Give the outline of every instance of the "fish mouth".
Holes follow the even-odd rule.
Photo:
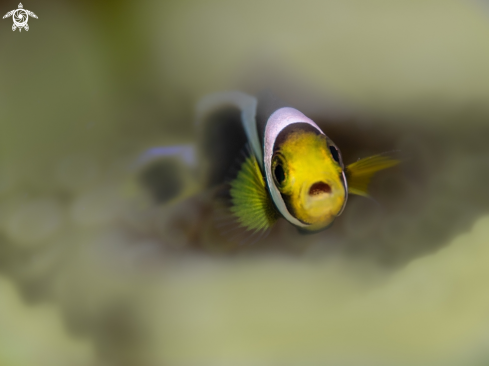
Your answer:
[[[339,203],[343,192],[343,187],[328,180],[322,179],[310,184],[304,184],[300,193],[302,209],[306,212],[307,217],[306,221],[318,222],[316,220],[329,220],[337,216],[342,207],[343,206]]]
[[[334,183],[322,178],[312,183],[303,183],[300,187],[299,192],[293,195],[282,195],[285,204],[291,215],[301,222],[307,225],[311,225],[315,227],[322,227],[331,223],[337,215],[340,208],[337,203],[339,189],[343,188],[342,186],[338,187]]]
[[[309,189],[308,194],[309,196],[314,197],[321,196],[326,194],[330,194],[332,190],[330,185],[322,181],[321,181],[314,183]]]

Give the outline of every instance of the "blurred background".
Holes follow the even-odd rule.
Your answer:
[[[363,365],[485,365],[489,363],[489,265],[489,197],[486,190],[489,177],[489,4],[481,0],[368,1],[356,0],[284,0],[68,1],[23,2],[39,19],[29,18],[30,31],[12,32],[12,18],[0,21],[0,366],[84,366]],[[139,156],[152,147],[182,145],[189,152],[203,140],[195,123],[195,105],[206,94],[232,89],[252,93],[268,89],[318,123],[342,151],[346,163],[380,152],[400,150],[405,161],[398,167],[382,173],[371,183],[375,201],[353,196],[331,229],[315,235],[301,236],[288,224],[280,221],[267,238],[245,246],[231,242],[216,229],[210,193],[199,186],[199,172],[205,164],[198,153],[186,153],[158,162],[140,163]],[[18,2],[0,0],[1,15],[17,8]]]

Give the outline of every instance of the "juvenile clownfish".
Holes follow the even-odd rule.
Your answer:
[[[250,231],[258,232],[269,230],[281,216],[304,233],[316,232],[329,227],[345,208],[349,194],[368,196],[368,185],[375,172],[397,165],[400,161],[385,155],[375,155],[345,166],[339,149],[329,137],[310,119],[296,109],[289,107],[274,99],[262,100],[240,92],[226,92],[212,95],[203,99],[197,108],[200,114],[219,105],[227,104],[238,108],[241,112],[241,122],[249,147],[249,153],[242,163],[236,176],[230,183],[229,193],[231,204],[230,210],[240,225]]]

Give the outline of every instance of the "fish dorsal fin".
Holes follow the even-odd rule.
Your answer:
[[[368,186],[372,178],[376,172],[395,166],[400,163],[400,160],[393,158],[387,154],[381,154],[361,159],[349,165],[345,168],[345,172],[348,184],[348,193],[368,197],[369,197]]]
[[[273,202],[267,189],[265,181],[257,160],[254,154],[250,154],[243,163],[235,179],[230,183],[231,187],[230,191],[231,201],[231,212],[236,218],[239,224],[249,230],[256,232],[264,231],[270,228],[277,220],[280,216]]]
[[[263,154],[256,126],[256,118],[257,102],[256,98],[242,92],[236,91],[215,93],[207,96],[201,99],[197,106],[197,124],[201,124],[204,116],[210,111],[223,106],[224,105],[231,105],[237,107],[241,112],[241,121],[252,151],[257,157],[259,165],[262,166]]]

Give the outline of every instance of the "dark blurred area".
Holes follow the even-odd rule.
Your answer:
[[[489,8],[482,2],[464,0],[394,1],[223,1],[47,1],[22,3],[39,17],[29,19],[29,31],[12,31],[12,17],[0,23],[0,366],[198,365],[482,365],[489,361],[487,350],[489,322],[486,284],[489,277],[489,199],[485,189],[489,178],[489,72]],[[238,120],[237,110],[222,110],[205,130],[196,121],[196,105],[206,94],[237,89],[253,95],[267,89],[314,120],[340,148],[346,164],[377,153],[397,152],[403,163],[374,177],[371,198],[350,197],[344,212],[326,232],[304,236],[282,219],[265,238],[241,246],[222,233],[214,199],[224,171],[238,162],[244,137],[233,128]],[[172,147],[178,154],[141,161],[154,147]],[[2,15],[18,7],[18,2],[0,1]]]

